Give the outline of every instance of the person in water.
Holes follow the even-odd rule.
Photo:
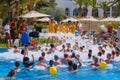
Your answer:
[[[43,57],[39,57],[39,64],[38,62],[37,66],[42,66],[46,68],[48,68],[48,65],[44,63],[44,58]]]
[[[60,61],[58,56],[56,55],[55,54],[54,59],[55,65],[60,65],[61,63],[61,61]]]
[[[16,72],[14,69],[11,69],[7,76],[7,77],[12,78],[15,76]]]
[[[33,61],[31,63],[29,57],[25,57],[25,55],[23,59],[23,64],[25,68],[31,68],[31,67],[34,63],[34,55],[32,55],[32,57]]]
[[[21,71],[20,66],[20,65],[19,61],[16,61],[15,63],[15,67],[14,65],[13,69],[18,72]]]
[[[16,53],[20,53],[20,49],[16,46],[14,46],[14,51],[12,52]]]
[[[105,61],[106,63],[110,63],[114,60],[112,60],[112,56],[109,52],[107,55],[107,59]]]
[[[92,66],[99,67],[98,58],[97,57],[93,57],[94,63],[90,65]]]
[[[69,69],[71,71],[77,71],[80,66],[82,65],[80,61],[80,58],[77,56],[75,56],[75,60],[76,58],[78,62],[78,64],[77,64],[72,61],[68,61]]]

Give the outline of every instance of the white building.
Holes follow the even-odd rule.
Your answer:
[[[75,15],[74,11],[76,10],[79,11],[77,9],[79,8],[79,4],[78,6],[74,0],[56,0],[57,6],[58,7],[63,8],[61,9],[65,10],[65,14],[69,16],[74,16]],[[99,8],[98,7],[97,14],[96,16],[99,17],[103,17],[103,10]],[[107,16],[111,17],[113,13],[112,8],[111,6],[110,8],[107,12]],[[92,8],[90,5],[88,8],[88,16],[92,16]],[[98,3],[104,1],[114,1],[112,0],[97,0]]]

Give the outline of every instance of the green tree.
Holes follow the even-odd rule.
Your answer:
[[[42,12],[46,12],[48,8],[53,8],[51,9],[55,8],[56,4],[55,5],[55,0],[39,0],[37,4],[35,6],[35,10]]]
[[[101,1],[98,5],[100,9],[101,8],[103,11],[104,17],[107,17],[107,13],[106,12],[110,5],[109,6],[110,3],[106,1],[102,2]]]
[[[60,21],[66,17],[65,12],[63,9],[57,7],[53,9],[51,7],[47,12],[47,14],[53,15],[51,16],[54,17],[56,21],[60,22]]]
[[[116,11],[116,16],[120,16],[120,0],[116,0],[109,2],[113,5],[110,6],[115,6],[116,8],[115,13]]]
[[[91,4],[92,8],[92,16],[94,16],[95,18],[97,7],[97,1],[95,0],[91,0],[90,6]]]
[[[0,18],[4,19],[5,17],[6,19],[7,13],[7,3],[6,5],[5,0],[0,0]]]
[[[84,0],[83,5],[84,3],[85,15],[86,17],[88,14],[88,8],[90,5],[90,0]]]
[[[82,14],[82,10],[83,2],[85,0],[75,0],[75,1],[79,6],[79,15],[81,18]]]

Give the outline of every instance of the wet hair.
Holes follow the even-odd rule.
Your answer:
[[[107,55],[107,59],[109,56],[111,59],[111,54],[109,52]]]
[[[28,57],[24,57],[23,60],[23,62],[29,61],[29,58]]]
[[[43,57],[39,57],[39,61],[43,60],[44,58]]]
[[[50,44],[50,47],[53,48],[55,47],[54,44]]]
[[[25,51],[22,49],[21,52],[22,55],[23,53],[23,56]]]
[[[17,46],[14,46],[14,48],[17,48]]]
[[[116,52],[112,51],[112,55],[115,55],[115,53]]]
[[[102,52],[98,52],[98,56],[102,56],[103,53]]]
[[[72,53],[71,57],[74,58],[75,57],[75,53]]]
[[[68,54],[64,54],[64,58],[67,58],[68,56]]]
[[[84,44],[82,47],[83,48],[85,48]]]
[[[20,65],[19,61],[16,61],[15,64],[16,67],[19,67]]]
[[[45,56],[45,52],[42,52],[41,55],[44,56]]]
[[[90,53],[88,53],[88,57],[91,58],[92,54]]]
[[[83,50],[83,47],[80,47],[81,50]]]
[[[91,53],[92,53],[92,50],[90,48],[88,52]]]
[[[62,45],[62,48],[65,48],[65,45]]]
[[[98,58],[96,56],[94,59],[94,62],[98,62]]]
[[[11,69],[7,76],[9,77],[13,77],[15,74],[16,73],[14,69]]]
[[[50,60],[49,63],[50,66],[53,66],[54,62],[53,60]]]
[[[68,63],[69,67],[73,69],[74,70],[75,70],[79,67],[76,66],[78,65],[72,62],[74,61],[68,61]]]
[[[70,67],[72,67],[73,63],[73,61],[68,61],[69,68]]]
[[[103,55],[105,52],[105,50],[102,50]]]
[[[78,69],[77,64],[74,63],[73,66],[73,70],[77,70]]]
[[[56,60],[60,58],[56,55],[54,55],[54,59],[56,59]]]
[[[28,47],[27,43],[24,47]]]

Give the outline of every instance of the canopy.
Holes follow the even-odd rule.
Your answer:
[[[45,22],[49,22],[50,18],[46,17],[44,18],[38,19],[37,21]]]
[[[75,22],[80,21],[74,18],[70,17],[66,19],[61,22],[69,22],[67,21]]]
[[[51,16],[46,14],[45,14],[37,12],[38,11],[31,11],[23,15],[19,16],[20,17],[25,18],[29,18],[40,17],[44,17]]]
[[[116,18],[115,17],[115,21],[120,21],[120,16]]]
[[[91,16],[88,17],[84,18],[78,20],[83,21],[99,21]]]

